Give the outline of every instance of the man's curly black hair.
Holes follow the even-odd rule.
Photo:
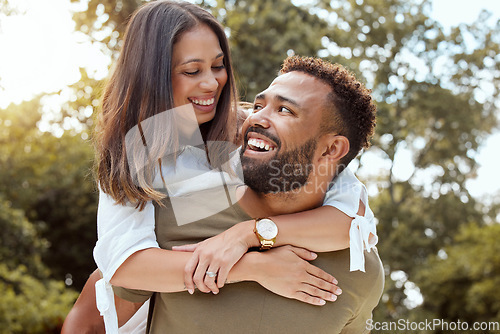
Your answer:
[[[322,123],[320,127],[321,134],[334,132],[344,136],[349,140],[350,148],[346,156],[339,161],[339,165],[342,169],[349,164],[349,162],[357,156],[361,149],[369,147],[371,138],[373,135],[376,122],[375,116],[376,112],[376,107],[371,96],[371,91],[355,78],[355,76],[342,66],[338,64],[333,64],[318,58],[308,57],[292,56],[284,60],[280,73],[283,74],[295,71],[300,71],[315,77],[330,86],[332,91],[327,97],[326,111],[322,118]]]

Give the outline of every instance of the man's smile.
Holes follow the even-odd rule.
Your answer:
[[[259,155],[271,152],[277,151],[279,145],[272,140],[268,137],[260,133],[252,131],[254,129],[249,129],[246,134],[245,139],[245,154],[259,154]]]
[[[257,151],[273,151],[277,148],[270,143],[264,140],[255,138],[250,138],[248,141],[248,145],[249,149]]]

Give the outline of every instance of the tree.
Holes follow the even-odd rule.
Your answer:
[[[472,329],[472,322],[490,322],[495,321],[500,322],[500,293],[497,288],[500,283],[500,245],[498,241],[500,234],[500,224],[496,224],[481,226],[476,224],[462,225],[454,238],[454,243],[446,247],[437,255],[430,256],[427,266],[419,272],[416,279],[421,291],[425,295],[434,297],[425,299],[424,304],[425,308],[433,311],[438,319],[443,319],[449,322],[459,319],[468,322]],[[496,333],[500,328],[495,331],[484,331],[484,333]]]
[[[76,298],[77,294],[65,288],[64,282],[49,279],[49,271],[41,261],[41,255],[48,249],[48,242],[39,236],[34,225],[28,221],[21,210],[11,208],[9,203],[0,196],[0,227],[2,231],[0,238],[0,288],[2,295],[0,302],[0,333],[59,333],[63,320]]]
[[[115,1],[107,0],[103,1],[93,0],[87,0],[87,9],[75,13],[73,17],[76,24],[76,29],[85,33],[90,37],[92,41],[102,46],[103,50],[114,57],[116,57],[121,46],[127,21],[133,12],[145,1],[137,0],[127,0]],[[70,0],[73,2],[79,2],[79,0]]]
[[[0,255],[1,263],[8,269],[12,270],[18,267],[24,267],[32,276],[39,278],[47,277],[47,270],[43,265],[41,259],[42,253],[46,251],[48,244],[46,240],[39,237],[38,233],[34,225],[27,220],[22,210],[11,208],[11,203],[0,197],[0,228],[2,231],[0,238]]]
[[[66,132],[59,138],[48,132],[42,132],[37,127],[41,119],[39,99],[17,105],[11,105],[0,113],[0,187],[0,194],[11,203],[11,207],[23,210],[28,220],[34,223],[36,229],[49,245],[48,251],[43,254],[43,261],[51,270],[51,274],[60,280],[64,280],[68,274],[72,276],[76,287],[81,289],[89,274],[95,267],[92,256],[92,249],[96,239],[96,221],[97,195],[91,173],[93,153],[90,143],[82,139],[82,134]]]

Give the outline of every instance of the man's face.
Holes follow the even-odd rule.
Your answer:
[[[286,192],[298,189],[306,183],[313,168],[320,125],[327,95],[331,90],[329,86],[314,77],[302,72],[295,71],[277,77],[266,90],[256,96],[253,113],[248,117],[243,125],[244,141],[241,153],[241,159],[245,182],[252,189],[260,193],[267,193]]]

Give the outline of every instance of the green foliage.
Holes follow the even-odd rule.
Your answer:
[[[75,286],[80,289],[91,271],[95,268],[92,256],[92,250],[96,240],[96,219],[97,197],[91,173],[93,151],[90,143],[82,139],[81,135],[76,135],[67,131],[59,138],[49,133],[38,130],[37,125],[41,119],[38,100],[34,100],[20,105],[11,105],[0,113],[0,194],[10,201],[13,208],[23,209],[28,220],[35,223],[36,228],[49,244],[49,250],[43,253],[43,262],[49,266],[54,277],[64,281],[66,274],[72,275]]]
[[[418,274],[416,280],[422,293],[433,298],[426,298],[423,306],[441,316],[446,320],[450,321],[458,319],[469,322],[482,321],[488,322],[493,321],[500,322],[500,292],[497,288],[500,284],[500,245],[498,241],[500,237],[500,224],[481,226],[474,224],[462,225],[454,240],[453,244],[444,248],[439,255],[430,256],[427,264]]]
[[[41,261],[41,255],[48,247],[47,241],[39,237],[35,227],[26,218],[21,210],[11,208],[10,203],[0,198],[0,228],[2,232],[0,236],[0,263],[4,264],[8,269],[14,269],[20,266],[27,268],[28,272],[37,277],[44,277],[48,274]]]
[[[21,210],[11,208],[10,203],[0,198],[0,228],[3,232],[0,236],[0,291],[2,291],[2,298],[0,298],[0,333],[59,333],[62,321],[76,299],[77,294],[66,288],[64,282],[49,279],[49,271],[41,260],[41,255],[48,247],[47,241],[39,236],[34,225],[28,221]]]
[[[0,298],[0,333],[10,334],[21,333],[60,333],[61,328],[65,317],[77,297],[77,293],[67,290],[63,282],[52,280],[40,280],[30,275],[24,266],[20,266],[14,269],[10,269],[4,264],[0,262],[0,291],[2,291],[2,298]]]
[[[85,33],[95,42],[102,44],[103,50],[108,51],[118,51],[125,31],[126,23],[130,16],[137,7],[146,1],[136,0],[128,0],[114,1],[108,0],[104,1],[94,0],[88,0],[86,10],[74,14],[73,18],[76,24],[76,29]],[[80,0],[71,0],[71,2],[80,2]],[[103,36],[102,31],[109,32]]]

